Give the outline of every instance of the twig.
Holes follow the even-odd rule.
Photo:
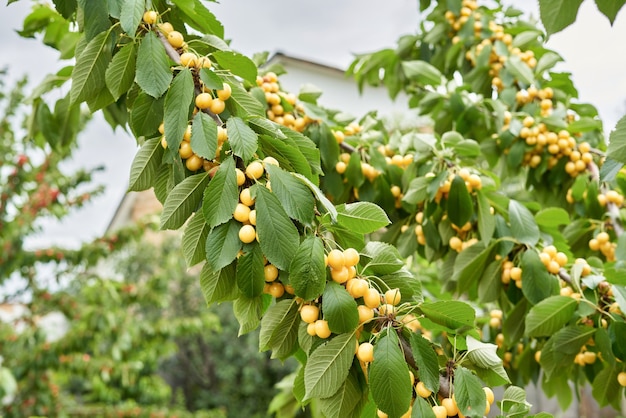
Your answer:
[[[156,30],[157,35],[162,44],[163,44],[167,54],[176,64],[180,65],[180,55],[176,49],[174,49],[162,33],[158,30]]]

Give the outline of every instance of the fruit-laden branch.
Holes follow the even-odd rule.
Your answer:
[[[179,53],[174,48],[168,41],[164,35],[158,30],[156,30],[157,35],[159,39],[163,45],[165,49],[167,54],[175,63],[179,65],[181,64],[180,57]]]
[[[620,237],[624,232],[623,226],[621,224],[620,218],[619,207],[615,203],[611,202],[607,202],[606,206],[609,217],[613,226],[614,231],[617,237]],[[594,181],[600,182],[599,167],[593,162],[588,164],[589,170]],[[601,189],[602,193],[606,193],[606,187],[601,185]]]

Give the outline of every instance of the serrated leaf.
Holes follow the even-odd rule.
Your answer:
[[[378,409],[393,417],[399,417],[409,409],[412,393],[408,367],[399,345],[399,341],[395,331],[392,327],[386,327],[381,333],[374,347],[374,360],[369,367],[369,381],[372,397]]]
[[[230,71],[233,74],[239,76],[254,85],[257,75],[257,68],[254,62],[244,55],[233,51],[214,51],[212,56],[222,69]]]
[[[231,96],[226,102],[227,106],[231,109],[231,113],[242,118],[252,116],[256,116],[265,117],[265,106],[238,84],[233,82],[228,82],[232,89]]]
[[[531,337],[550,336],[563,327],[571,319],[577,307],[578,302],[574,299],[569,297],[557,295],[544,300],[540,302],[531,308],[526,318],[525,335]]]
[[[80,0],[78,3],[82,10],[85,35],[86,40],[90,41],[103,32],[107,30],[111,27],[107,6],[107,2]]]
[[[359,323],[359,318],[356,301],[347,291],[344,287],[333,281],[326,282],[326,284],[322,298],[324,302],[323,309],[324,319],[328,321],[328,325],[331,331],[335,333],[347,333],[355,330]]]
[[[626,3],[626,0],[595,0],[598,10],[606,16],[609,20],[612,26],[618,13]]]
[[[205,187],[209,180],[209,173],[200,173],[186,178],[180,183],[174,187],[166,199],[161,217],[160,229],[179,229],[189,217],[198,207],[202,198]]]
[[[217,19],[214,14],[209,11],[200,0],[171,0],[187,18],[185,21],[191,27],[205,34],[213,34],[220,38],[224,38],[224,29],[222,24]]]
[[[437,301],[433,302],[423,303],[419,306],[421,310],[427,318],[436,323],[453,330],[465,327],[474,327],[475,313],[473,308],[466,303],[459,301]]]
[[[163,149],[160,143],[160,138],[153,138],[146,141],[134,158],[131,168],[128,191],[139,191],[146,190],[152,187],[158,170],[161,164],[163,153]]]
[[[145,8],[145,0],[124,0],[121,7],[120,18],[120,23],[122,28],[129,36],[133,37],[142,18]]]
[[[484,343],[474,338],[469,334],[466,339],[467,347],[467,356],[470,361],[477,366],[483,368],[491,368],[502,364],[502,359],[497,354],[497,345],[488,343]]]
[[[469,370],[463,367],[456,367],[454,377],[454,392],[456,402],[461,413],[468,417],[483,417],[485,413],[486,404],[486,396],[480,380]]]
[[[610,133],[608,149],[607,150],[607,156],[614,160],[618,161],[622,163],[626,164],[626,116],[623,116],[618,122],[614,130]]]
[[[213,270],[218,270],[230,264],[236,257],[242,246],[242,242],[239,238],[239,231],[242,225],[233,219],[228,222],[217,226],[211,229],[207,237],[206,244],[206,254],[207,262]]]
[[[234,313],[240,325],[238,337],[254,330],[259,326],[262,307],[262,301],[261,297],[249,298],[241,296],[234,301],[233,306]]]
[[[614,367],[609,366],[602,369],[595,377],[592,384],[592,392],[593,398],[597,401],[600,406],[605,406],[618,399],[622,392],[622,388],[620,386],[617,378],[619,371]]]
[[[121,48],[113,57],[105,72],[105,79],[106,85],[115,100],[117,101],[121,95],[129,90],[133,83],[135,75],[136,49],[134,43],[129,43]]]
[[[85,101],[97,93],[105,87],[105,73],[111,59],[111,51],[110,32],[106,31],[98,34],[90,41],[82,52],[77,58],[72,74],[72,83],[70,91],[70,95],[71,105]]]
[[[306,394],[305,400],[319,397],[324,398],[332,396],[337,392],[347,377],[354,357],[355,343],[355,338],[353,334],[342,334],[333,338],[316,349],[311,354],[306,364],[304,373]],[[408,380],[408,371],[406,376]]]
[[[237,296],[237,288],[234,282],[234,269],[230,266],[221,270],[213,270],[208,264],[204,264],[200,274],[200,285],[206,301],[208,305],[235,299]]]
[[[584,0],[539,0],[540,17],[548,35],[556,33],[564,29],[575,21],[579,8],[583,1]]]
[[[272,350],[272,358],[278,358],[284,360],[292,354],[297,347],[298,328],[301,321],[298,311],[298,305],[294,299],[285,299],[270,307],[261,320],[261,329],[259,339],[259,347],[261,351]]]
[[[447,210],[450,221],[457,226],[460,227],[464,226],[471,218],[474,212],[473,207],[472,200],[464,180],[460,176],[456,175],[452,182],[448,196],[447,203]]]
[[[413,406],[411,418],[437,418],[433,410],[431,405],[423,398],[418,395],[415,399]]]
[[[415,333],[411,335],[411,340],[410,342],[414,359],[419,369],[419,379],[424,382],[425,386],[434,393],[438,393],[440,384],[439,375],[439,367],[436,353],[433,348],[430,341],[427,340],[419,334]]]
[[[259,246],[255,242],[250,249],[237,260],[236,280],[238,287],[245,296],[249,297],[253,297],[261,295],[265,284],[264,265],[263,254]]]
[[[289,268],[290,274],[290,283],[294,288],[295,294],[306,301],[315,299],[324,291],[326,280],[326,273],[324,259],[324,247],[321,238],[314,236],[309,236],[303,240],[295,254]]]
[[[202,68],[200,71],[200,78],[206,88],[211,89],[219,90],[223,88],[223,82],[221,78],[215,72],[210,69],[206,68]]]
[[[199,112],[193,117],[192,128],[192,132],[190,144],[192,149],[195,154],[208,160],[213,160],[215,157],[218,144],[217,133],[217,125],[211,117],[203,112]]]
[[[164,94],[167,90],[173,77],[166,52],[163,45],[153,32],[148,32],[143,38],[137,52],[136,75],[135,79],[140,88],[146,93],[154,98],[158,98]]]
[[[554,341],[554,347],[556,351],[562,352],[568,354],[578,354],[583,346],[592,338],[596,331],[596,328],[585,326],[567,326],[556,332],[552,337]]]
[[[179,72],[173,81],[165,97],[164,112],[164,123],[165,135],[170,153],[178,157],[178,150],[189,122],[188,118],[190,106],[194,98],[194,84],[193,77],[189,69],[185,68]]]
[[[228,156],[221,164],[204,192],[204,198],[202,208],[204,218],[209,227],[212,228],[231,219],[239,201],[239,197],[234,160]]]
[[[404,262],[398,251],[394,246],[382,242],[370,241],[361,251],[362,255],[370,259],[363,271],[363,274],[368,274],[372,273],[377,274],[390,274],[400,270],[404,264]]]
[[[264,187],[258,185],[253,187],[256,189],[256,200],[255,205],[257,216],[257,232],[259,237],[259,241],[264,254],[270,263],[282,270],[288,270],[300,243],[298,230],[283,209],[275,195]]]
[[[303,225],[309,225],[313,222],[315,211],[314,209],[315,203],[313,196],[309,189],[290,173],[283,170],[279,167],[270,164],[265,166],[271,182],[272,191],[280,201],[283,207],[290,218],[300,221]]]
[[[471,288],[482,278],[488,261],[492,259],[492,254],[495,244],[488,246],[483,242],[479,242],[463,250],[456,258],[454,265],[454,273],[452,277],[452,281],[457,281],[457,289],[459,293],[463,293]]]
[[[142,136],[149,137],[157,133],[159,125],[163,120],[164,97],[156,99],[143,92],[140,92],[134,101],[130,113],[130,125],[133,135],[140,137]]]
[[[493,236],[496,224],[495,217],[491,212],[491,207],[488,200],[485,195],[480,189],[476,193],[478,216],[478,228],[482,242],[489,242]]]
[[[390,223],[390,221],[385,211],[376,204],[369,202],[356,202],[343,205],[337,207],[337,221],[339,225],[360,234],[366,234],[374,232]]]
[[[206,240],[209,230],[209,228],[204,219],[201,212],[196,212],[190,219],[185,228],[182,238],[182,246],[183,254],[185,258],[187,266],[191,267],[204,260],[206,255],[205,248]]]
[[[298,173],[293,173],[293,175],[305,184],[313,193],[318,201],[326,211],[329,215],[333,223],[337,222],[338,213],[335,207],[318,187],[306,177]]]
[[[510,198],[508,207],[509,213],[509,218],[513,235],[518,241],[529,246],[534,246],[538,241],[540,237],[540,232],[532,214],[524,205]]]
[[[357,373],[356,368],[352,367],[346,379],[337,392],[332,397],[319,399],[319,403],[322,414],[328,418],[341,418],[354,416],[353,412],[357,406],[363,395],[362,389],[359,383],[359,379]]]
[[[555,288],[558,288],[558,282],[546,269],[536,252],[532,250],[524,251],[521,264],[522,270],[522,290],[527,299],[534,305],[554,294]]]
[[[228,119],[226,123],[228,134],[228,141],[234,154],[240,157],[245,161],[251,160],[258,148],[258,136],[241,118],[234,116]]]

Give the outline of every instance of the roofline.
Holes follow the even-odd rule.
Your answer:
[[[271,55],[267,61],[266,65],[271,62],[283,59],[299,63],[317,67],[323,69],[339,73],[343,75],[346,70],[333,66],[309,60],[304,58],[298,57],[285,53],[281,51],[277,51]]]

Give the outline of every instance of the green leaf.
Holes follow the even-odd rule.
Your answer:
[[[626,116],[623,116],[618,122],[614,130],[610,133],[608,149],[607,150],[607,156],[614,160],[618,161],[622,163],[626,164]]]
[[[454,265],[454,273],[452,277],[452,281],[457,281],[457,289],[459,293],[463,293],[468,290],[483,277],[486,266],[488,261],[492,260],[492,254],[495,243],[487,247],[483,242],[479,242],[463,250],[456,258]]]
[[[122,4],[120,16],[120,23],[122,28],[129,36],[134,37],[136,31],[142,18],[145,8],[145,0],[124,0]]]
[[[437,86],[441,84],[442,80],[442,74],[437,68],[425,61],[419,60],[415,60],[411,61],[402,61],[402,69],[406,77],[410,80],[414,80],[423,85],[428,85]]]
[[[473,214],[473,206],[471,197],[463,179],[460,176],[456,175],[451,185],[447,201],[447,210],[450,221],[457,226],[461,227],[467,223],[471,218]]]
[[[458,407],[461,413],[468,417],[483,417],[485,413],[486,404],[486,396],[480,380],[469,370],[463,367],[456,367],[454,375],[454,392]]]
[[[478,214],[478,228],[480,235],[482,241],[486,243],[492,238],[495,230],[495,218],[493,214],[491,214],[491,207],[488,200],[485,195],[480,189],[476,193],[477,206]]]
[[[527,299],[534,305],[554,294],[555,288],[558,289],[558,280],[548,272],[536,252],[532,250],[524,251],[521,264],[522,270],[522,290]]]
[[[535,80],[532,70],[528,66],[519,56],[515,55],[510,55],[505,63],[505,68],[518,80],[522,82],[527,85],[532,84]]]
[[[328,398],[319,399],[320,410],[325,417],[330,418],[341,418],[354,416],[354,411],[363,396],[362,388],[359,382],[358,372],[356,368],[352,367],[345,381],[334,395]]]
[[[294,288],[295,294],[306,301],[315,299],[324,291],[326,280],[326,272],[324,260],[324,247],[321,238],[314,236],[309,236],[303,240],[295,254],[289,268],[290,275],[289,279],[291,284]]]
[[[200,78],[206,88],[211,89],[219,90],[223,88],[224,81],[212,70],[207,68],[201,68],[200,71]]]
[[[205,247],[207,236],[210,228],[205,221],[201,212],[196,212],[191,218],[185,228],[182,238],[182,250],[188,267],[191,267],[204,260],[206,252]]]
[[[107,2],[99,1],[79,0],[78,4],[79,4],[83,11],[83,25],[85,33],[85,37],[87,41],[90,41],[111,27],[107,6]]]
[[[213,270],[208,263],[205,263],[200,274],[200,284],[207,304],[209,305],[235,299],[237,296],[237,287],[234,282],[234,268],[228,267],[221,270]]]
[[[496,301],[500,295],[502,286],[501,277],[501,270],[502,264],[500,260],[495,260],[486,265],[478,286],[478,295],[479,301],[484,303]]]
[[[426,387],[434,393],[438,393],[440,384],[439,375],[439,367],[436,353],[433,348],[430,342],[420,335],[416,333],[412,333],[410,342],[414,359],[418,367],[419,377]]]
[[[298,311],[298,305],[294,299],[285,299],[278,302],[270,307],[264,315],[261,321],[261,329],[259,337],[259,348],[261,351],[272,350],[272,358],[285,359],[291,355],[297,347],[297,343],[298,330],[301,320]]]
[[[548,36],[558,32],[564,29],[575,21],[579,8],[583,1],[584,0],[539,0],[540,16],[542,22],[546,30]]]
[[[475,313],[473,308],[465,302],[457,301],[437,301],[433,302],[421,303],[420,308],[421,310],[427,318],[436,323],[444,326],[450,329],[454,330],[465,327],[474,327]]]
[[[561,56],[556,53],[551,51],[546,51],[539,59],[535,68],[535,73],[539,75],[545,71],[550,69],[557,63],[564,60]]]
[[[146,93],[154,98],[158,98],[167,91],[173,77],[167,55],[163,45],[153,32],[148,32],[143,38],[137,52],[136,77],[135,79],[140,88]]]
[[[303,225],[311,225],[315,215],[315,201],[311,192],[302,182],[290,173],[285,171],[279,167],[270,164],[265,167],[271,181],[272,191],[281,203],[286,212],[290,218],[300,221]]]
[[[359,323],[359,317],[356,303],[354,299],[343,286],[333,281],[329,281],[326,285],[322,298],[323,300],[323,311],[324,319],[328,321],[328,324],[331,331],[338,334],[343,333],[347,333],[355,330]]]
[[[525,206],[512,199],[509,202],[509,220],[510,220],[512,236],[516,238],[520,242],[529,246],[534,246],[538,241],[540,237],[540,232],[532,214]]]
[[[370,241],[361,251],[362,255],[370,259],[363,271],[362,274],[372,274],[381,275],[394,273],[400,269],[404,264],[404,262],[398,251],[394,246],[382,242]]]
[[[614,367],[609,366],[602,369],[595,377],[592,384],[592,396],[597,401],[600,406],[605,406],[613,402],[617,403],[617,400],[621,397],[622,391],[617,378],[619,370]]]
[[[531,337],[550,336],[555,333],[571,320],[578,303],[575,299],[569,297],[557,295],[544,300],[540,302],[531,308],[526,318],[526,324],[525,335]]]
[[[239,76],[252,84],[255,84],[257,75],[257,68],[253,61],[244,55],[231,51],[216,51],[211,55],[223,70],[228,70],[233,74]]]
[[[245,161],[251,160],[258,148],[258,136],[241,118],[233,116],[228,119],[226,123],[228,134],[228,141],[234,154],[240,157]]]
[[[316,198],[329,215],[332,221],[333,222],[337,222],[338,213],[335,207],[318,187],[306,177],[298,173],[291,174],[302,182],[312,191]]]
[[[412,393],[408,367],[400,348],[398,336],[392,327],[386,327],[381,333],[374,347],[374,360],[369,367],[369,381],[372,397],[378,408],[392,417],[399,417],[409,409]]]
[[[411,418],[436,418],[436,415],[435,415],[431,405],[423,398],[417,396],[414,401],[412,413]]]
[[[129,90],[133,83],[135,75],[136,52],[134,43],[129,43],[121,48],[111,61],[106,70],[105,77],[106,86],[116,101],[118,100],[120,96]]]
[[[217,125],[211,117],[203,112],[199,112],[193,117],[192,128],[192,132],[190,144],[192,149],[195,154],[208,160],[213,160],[215,157],[218,144],[217,135]]]
[[[265,283],[264,265],[263,254],[259,246],[255,242],[243,256],[239,257],[237,264],[236,279],[238,287],[245,296],[250,297],[258,296],[262,294]]]
[[[265,117],[265,106],[248,92],[238,83],[228,82],[232,89],[231,96],[226,103],[229,109],[231,109],[231,113],[243,118],[253,116]]]
[[[253,187],[256,192],[256,199],[255,206],[257,213],[257,231],[261,247],[265,255],[269,262],[281,270],[288,270],[291,263],[299,246],[300,242],[298,230],[283,209],[275,195],[262,186],[258,185]]]
[[[310,356],[306,364],[304,373],[306,394],[304,400],[315,398],[326,398],[335,395],[347,377],[353,360],[356,341],[353,333],[349,333],[339,335],[319,346]],[[406,376],[408,380],[408,371]]]
[[[64,18],[69,20],[72,15],[76,12],[77,6],[77,0],[53,0],[55,7],[56,11],[64,17]],[[9,5],[10,3],[13,1],[9,1]]]
[[[190,106],[194,98],[194,84],[193,77],[189,69],[185,68],[179,72],[173,81],[165,97],[164,112],[164,123],[165,135],[168,145],[168,150],[178,158],[178,150],[189,122],[188,118]]]
[[[224,38],[224,30],[223,26],[211,12],[204,6],[200,0],[171,0],[186,16],[185,23],[202,33],[215,35],[220,38]]]
[[[163,120],[163,115],[164,97],[156,99],[141,91],[134,101],[130,113],[130,127],[133,134],[137,137],[143,136],[148,137],[152,136],[158,133],[158,128]]]
[[[206,244],[206,256],[207,262],[213,270],[218,270],[230,264],[236,257],[243,244],[238,235],[241,224],[232,219],[228,222],[217,226],[210,231],[207,237]]]
[[[505,340],[505,346],[511,347],[524,336],[525,319],[528,307],[528,303],[527,299],[522,298],[508,314],[504,320],[502,329]]]
[[[153,186],[156,175],[161,163],[164,150],[160,142],[160,138],[153,138],[146,141],[134,158],[131,168],[128,191],[139,191],[146,190]]]
[[[530,410],[531,404],[526,401],[526,392],[522,388],[514,386],[508,386],[502,397],[501,406],[502,413],[507,413],[511,412],[514,414],[506,414],[510,417],[524,417]]]
[[[376,231],[390,223],[390,221],[385,211],[376,204],[369,202],[356,202],[339,206],[337,209],[338,214],[337,221],[339,225],[360,234],[368,234]]]
[[[160,229],[179,229],[189,217],[198,207],[202,198],[205,187],[209,181],[209,177],[208,173],[200,173],[186,178],[180,183],[174,187],[166,199],[161,217]]]
[[[240,325],[238,336],[245,334],[254,330],[259,326],[262,308],[262,301],[261,297],[249,298],[241,296],[235,300],[233,306],[234,313]]]
[[[231,219],[239,201],[239,195],[236,176],[235,164],[232,157],[227,157],[221,164],[204,192],[204,198],[202,208],[205,220],[209,227],[212,228]]]
[[[568,225],[570,221],[568,212],[561,208],[552,207],[543,209],[535,215],[535,220],[538,225],[543,227],[550,228],[557,227],[561,225]]]
[[[556,351],[562,352],[568,354],[578,354],[583,346],[592,338],[596,331],[596,328],[585,326],[566,326],[555,333],[552,337],[554,341],[554,347]]]
[[[105,73],[111,59],[111,47],[110,32],[106,31],[98,34],[90,41],[82,52],[77,58],[72,74],[72,83],[70,91],[71,105],[85,101],[92,96],[96,94],[105,87]]]
[[[497,353],[497,345],[488,343],[484,343],[468,335],[466,339],[467,345],[467,357],[473,364],[481,368],[493,368],[502,365],[502,360]]]
[[[606,16],[609,20],[612,26],[618,13],[626,3],[626,0],[595,0],[598,10]]]

